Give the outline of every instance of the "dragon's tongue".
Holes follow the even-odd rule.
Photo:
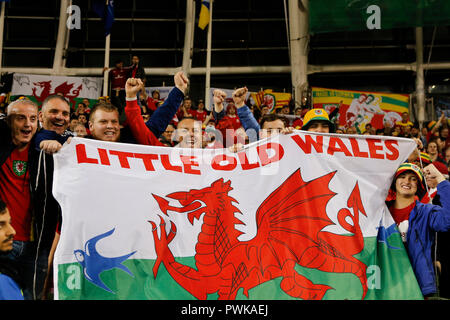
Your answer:
[[[203,205],[201,203],[196,201],[186,206],[182,207],[176,207],[169,205],[169,202],[165,199],[159,196],[153,194],[153,196],[158,203],[159,206],[162,212],[167,215],[168,210],[182,213],[191,211],[199,208]]]
[[[176,207],[174,207],[170,206],[169,209],[176,212],[180,212],[182,213],[190,211],[195,210],[201,207],[202,205],[201,203],[196,201],[186,206],[180,208]]]
[[[188,219],[192,226],[194,222],[194,218],[196,218],[198,220],[199,220],[201,215],[204,211],[201,209],[197,210],[196,210],[188,213]]]
[[[193,213],[189,213],[188,215],[188,219],[191,224],[192,225],[193,225],[195,216]]]

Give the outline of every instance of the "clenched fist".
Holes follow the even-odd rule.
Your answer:
[[[248,91],[247,87],[241,87],[243,88],[236,89],[233,93],[232,95],[234,103],[236,107],[236,108],[240,108],[244,106],[245,104],[246,94],[247,96]]]
[[[49,154],[53,154],[57,152],[61,149],[62,146],[58,141],[54,140],[43,140],[40,144],[40,149]]]
[[[226,93],[224,91],[217,89],[213,91],[213,102],[216,104],[222,104],[226,98]]]
[[[185,94],[189,83],[189,80],[181,70],[174,75],[174,82],[176,87]]]
[[[136,97],[138,92],[145,86],[140,78],[129,78],[126,83],[125,85],[126,97],[129,98],[134,98]]]

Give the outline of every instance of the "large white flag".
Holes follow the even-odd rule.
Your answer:
[[[414,140],[394,137],[323,134],[297,131],[289,135],[281,135],[247,145],[243,151],[234,154],[225,149],[183,149],[114,143],[75,138],[56,154],[53,192],[62,207],[63,217],[61,236],[55,256],[55,295],[57,299],[366,299],[401,299],[422,298],[400,237],[385,204],[387,193],[396,169],[415,148]]]

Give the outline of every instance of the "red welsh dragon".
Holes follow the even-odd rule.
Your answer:
[[[337,216],[339,224],[352,235],[341,235],[323,231],[324,227],[335,224],[327,217],[326,207],[329,200],[336,194],[327,187],[336,172],[332,172],[308,182],[304,182],[298,169],[261,204],[256,213],[257,235],[249,241],[239,241],[238,237],[243,233],[234,227],[243,223],[234,216],[241,211],[232,204],[238,202],[227,194],[233,189],[230,181],[226,182],[221,178],[212,183],[211,186],[198,190],[170,193],[167,197],[178,201],[183,207],[174,207],[164,198],[154,195],[162,212],[167,215],[168,210],[180,213],[186,213],[191,225],[205,213],[195,249],[196,269],[176,262],[168,245],[176,236],[176,226],[172,221],[170,231],[166,232],[164,219],[160,216],[160,234],[158,238],[157,225],[151,221],[157,258],[152,271],[156,278],[161,261],[173,279],[198,299],[206,299],[208,294],[217,292],[219,299],[235,299],[239,289],[243,287],[243,293],[248,297],[249,290],[265,282],[282,276],[280,288],[290,296],[303,299],[322,299],[326,292],[333,288],[325,284],[315,284],[295,270],[296,264],[326,272],[341,273],[352,273],[358,277],[362,286],[362,300],[367,292],[366,265],[352,256],[362,251],[364,244],[363,236],[359,224],[359,213],[366,215],[361,199],[357,182],[347,201],[347,208],[340,209]]]

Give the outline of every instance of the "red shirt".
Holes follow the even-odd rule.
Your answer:
[[[155,111],[157,109],[159,102],[151,97],[148,97],[146,101],[147,105],[147,106],[150,110]]]
[[[241,123],[238,116],[231,116],[227,115],[223,117],[219,122],[221,128],[231,128],[235,130],[236,130],[241,127]]]
[[[428,204],[428,203],[432,203],[432,201],[437,194],[437,190],[435,191],[430,195],[427,193],[425,195],[420,201],[423,203]]]
[[[303,125],[303,120],[299,118],[297,119],[292,123],[292,127],[295,129],[301,129],[301,128]]]
[[[147,145],[160,146],[166,146],[160,142],[153,133],[146,125],[141,115],[141,110],[135,99],[131,101],[126,101],[125,112],[127,120],[128,125],[134,137],[139,144]]]
[[[393,204],[389,209],[393,218],[397,225],[401,223],[401,222],[409,219],[410,212],[414,209],[415,205],[415,200],[412,204],[404,208],[400,209],[395,209]]]
[[[180,120],[184,118],[185,116],[183,108],[181,108],[181,105],[180,107],[176,113],[177,118]],[[187,110],[188,115],[191,114],[191,109],[187,109],[186,112]]]
[[[225,147],[228,147],[232,145],[237,142],[236,138],[235,131],[236,130],[241,127],[241,123],[239,119],[239,117],[226,115],[217,123],[216,128],[217,130],[221,131],[224,142]]]
[[[0,169],[0,196],[5,202],[11,215],[12,225],[16,232],[15,240],[22,241],[30,241],[31,233],[31,205],[30,184],[28,166],[28,146],[24,150],[20,151],[16,148],[6,160]]]
[[[111,80],[111,87],[113,90],[118,89],[125,89],[125,85],[128,77],[129,69],[130,68],[124,68],[120,69],[114,68],[116,69],[111,70],[109,74],[109,76]]]
[[[205,110],[201,111],[191,109],[189,112],[194,118],[202,122],[202,124],[205,120],[207,116],[207,112]]]

